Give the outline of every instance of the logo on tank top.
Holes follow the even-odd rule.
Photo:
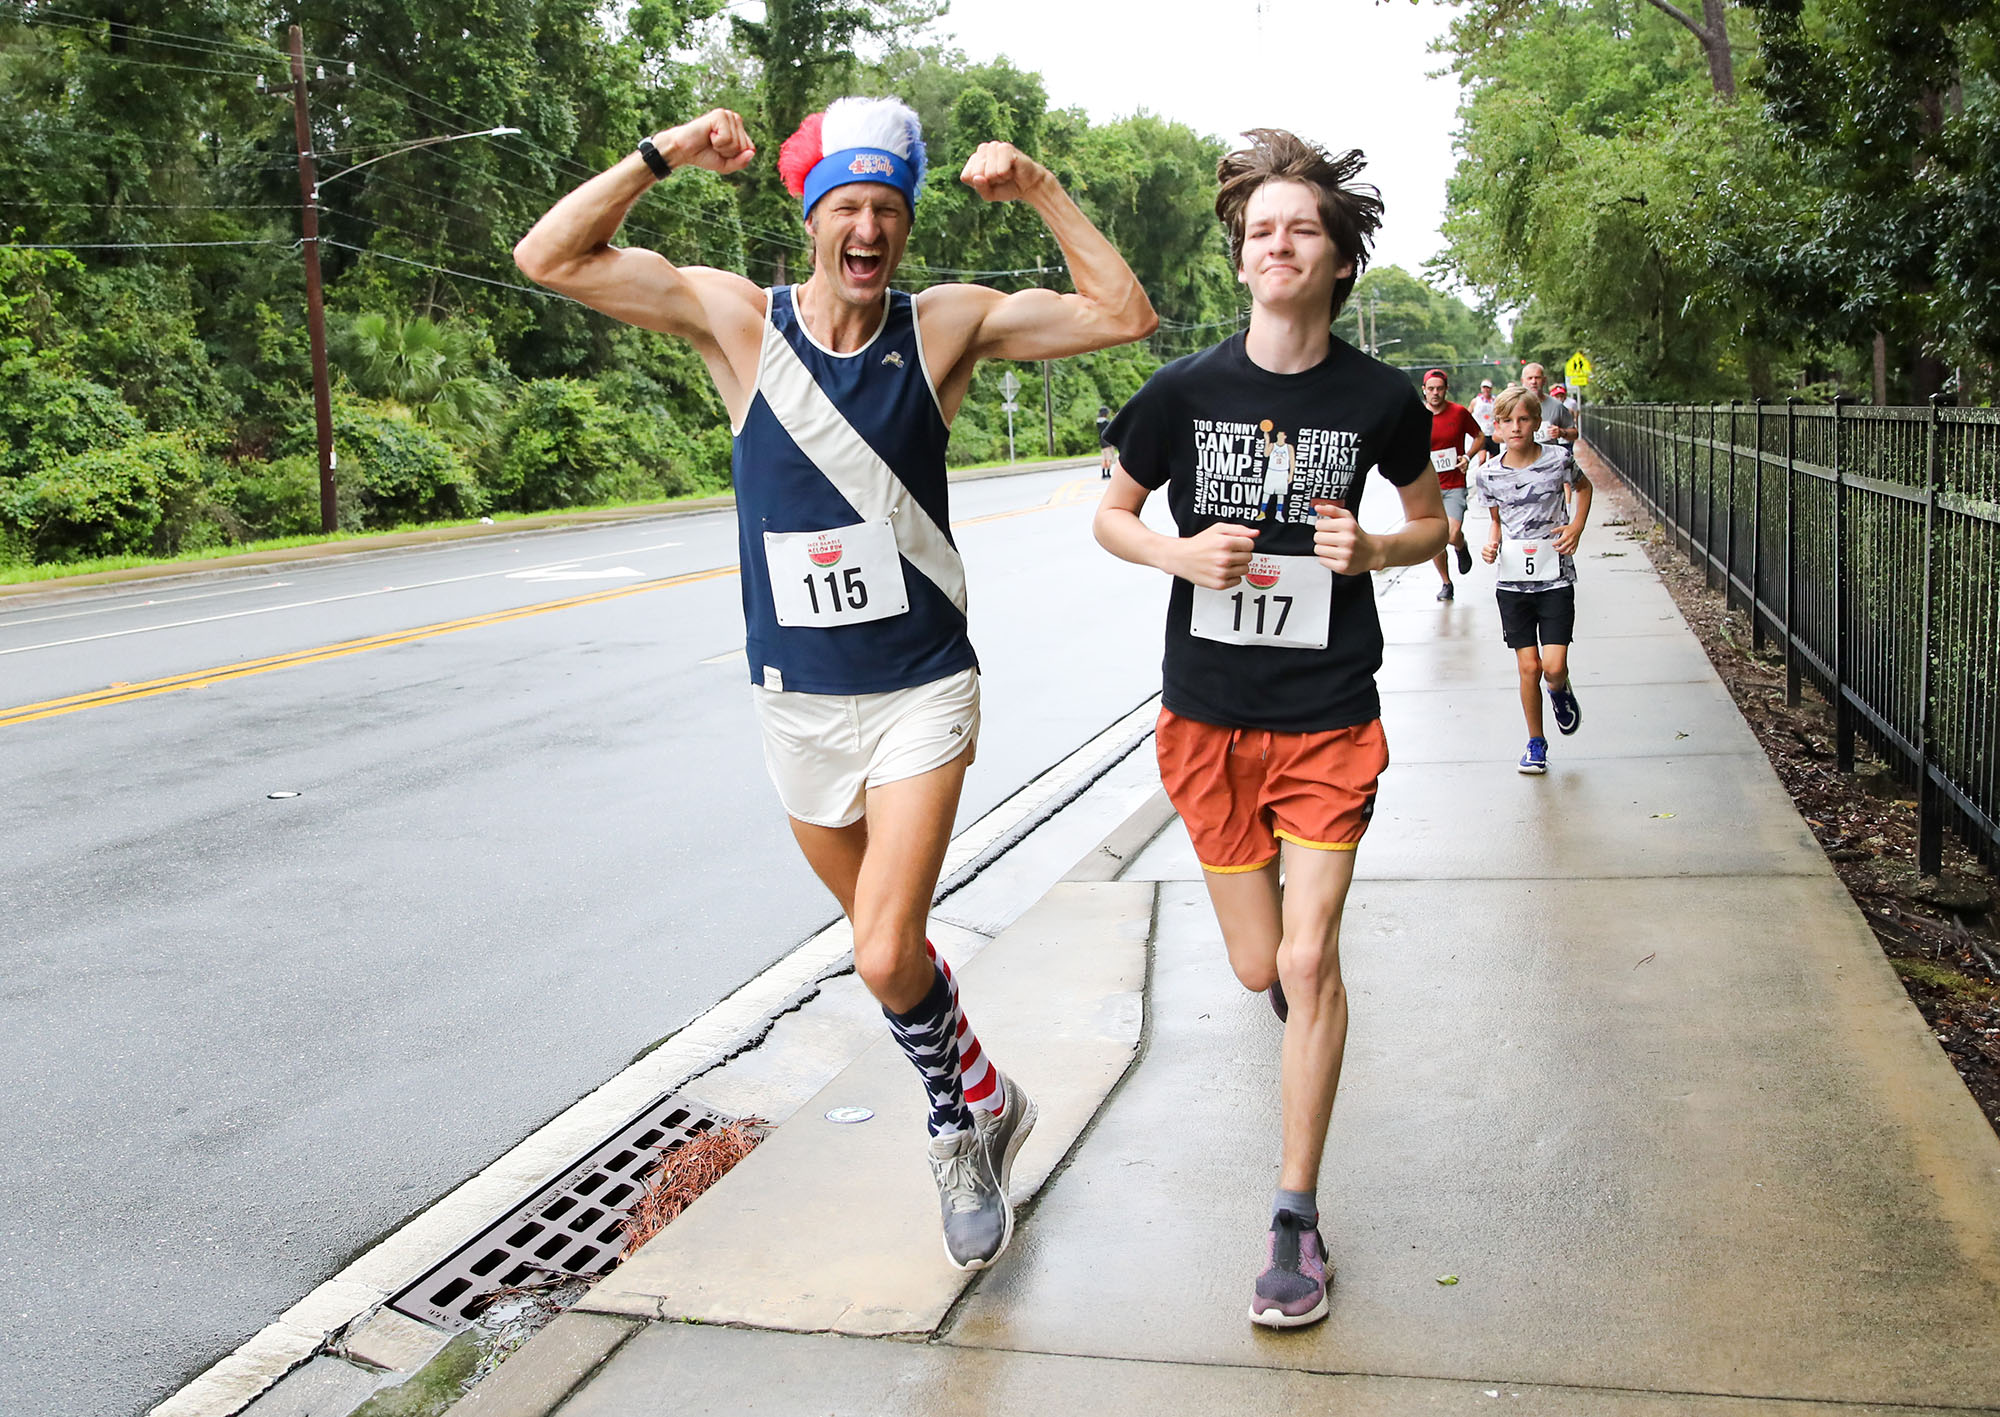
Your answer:
[[[814,565],[822,567],[829,567],[839,563],[843,554],[842,543],[836,534],[830,532],[822,534],[807,544],[807,556]]]
[[[1270,558],[1253,555],[1244,574],[1244,580],[1253,587],[1259,589],[1268,589],[1276,584],[1280,578],[1281,569],[1278,563]]]
[[[899,351],[891,350],[885,354],[880,362],[884,365],[892,365],[900,369],[904,366],[904,360]]]

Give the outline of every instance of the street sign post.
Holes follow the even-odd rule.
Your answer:
[[[1582,351],[1576,351],[1565,364],[1565,372],[1567,384],[1572,387],[1583,387],[1589,385],[1592,368],[1591,362]]]
[[[1007,414],[1008,428],[1009,462],[1015,461],[1014,421],[1013,415],[1018,409],[1016,397],[1021,387],[1021,381],[1011,369],[1003,374],[1000,386],[1003,394],[1003,408]]]

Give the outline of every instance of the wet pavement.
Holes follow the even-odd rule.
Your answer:
[[[1354,1023],[1319,1196],[1336,1279],[1329,1320],[1304,1331],[1267,1332],[1244,1318],[1276,1172],[1278,1022],[1230,976],[1185,833],[1171,824],[1121,872],[1125,913],[1150,939],[1143,1039],[1128,1070],[1029,1205],[1005,1260],[980,1276],[944,1276],[886,1245],[876,1267],[812,1280],[812,1310],[732,1310],[733,1329],[656,1320],[699,1316],[675,1294],[741,1284],[747,1302],[788,1293],[787,1252],[813,1270],[825,1242],[751,1202],[777,1177],[838,1169],[840,1194],[900,1196],[923,1167],[918,1142],[856,1154],[807,1108],[687,1214],[708,1237],[695,1275],[663,1236],[605,1290],[654,1292],[658,1304],[566,1316],[459,1406],[463,1417],[727,1412],[989,1414],[1089,1411],[1243,1412],[1300,1404],[1368,1414],[1513,1408],[1539,1413],[1728,1414],[2000,1410],[2000,1142],[1950,1069],[1647,565],[1605,525],[1617,502],[1603,496],[1583,553],[1574,677],[1586,719],[1576,738],[1553,738],[1546,779],[1514,772],[1522,738],[1513,666],[1482,574],[1444,606],[1425,567],[1395,579],[1381,597],[1391,645],[1382,683],[1393,759],[1347,912],[1342,951]],[[928,1317],[893,1344],[818,1332],[845,1297]],[[1048,1008],[1070,1018],[1077,1002],[1054,990]],[[940,1311],[933,1296],[941,1280],[960,1292]]]

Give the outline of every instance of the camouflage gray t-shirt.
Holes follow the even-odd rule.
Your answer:
[[[1575,480],[1575,462],[1567,448],[1553,445],[1542,448],[1535,462],[1524,468],[1505,467],[1503,458],[1489,458],[1476,472],[1477,485],[1485,502],[1499,509],[1504,537],[1512,541],[1551,537],[1570,520],[1565,493]],[[1576,581],[1573,555],[1562,555],[1558,578],[1546,582],[1499,581],[1497,589],[1532,594]]]

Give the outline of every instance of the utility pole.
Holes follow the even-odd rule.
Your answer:
[[[316,197],[316,182],[307,95],[301,26],[294,24],[289,33],[294,112],[302,201],[302,242],[306,275],[308,332],[314,388],[322,531],[330,533],[337,529],[335,469],[336,463],[330,407],[330,386],[326,345]]]
[[[1053,459],[1055,455],[1054,446],[1051,373],[1050,361],[1042,360],[1042,372],[1044,387],[1047,448],[1048,456]]]

